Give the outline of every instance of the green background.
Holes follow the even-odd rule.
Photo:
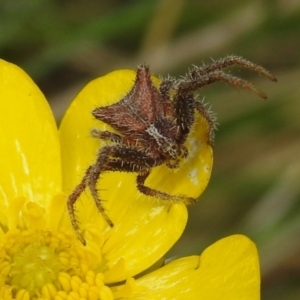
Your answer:
[[[290,0],[241,1],[237,0],[224,1],[220,0],[200,1],[177,0],[144,1],[48,0],[30,0],[8,1],[0,0],[0,57],[16,64],[26,70],[37,83],[48,99],[59,122],[70,101],[88,81],[115,69],[134,68],[141,63],[149,64],[153,73],[159,75],[184,75],[192,63],[198,65],[231,54],[242,56],[269,69],[279,79],[276,84],[263,77],[244,70],[235,69],[232,73],[249,80],[270,97],[265,101],[246,91],[235,89],[228,85],[219,83],[200,92],[204,96],[218,116],[219,125],[214,146],[214,166],[211,180],[207,189],[190,211],[189,223],[183,237],[170,252],[169,256],[197,254],[214,241],[228,235],[236,233],[246,234],[255,241],[260,253],[262,277],[262,300],[300,299],[300,110],[300,1]]]

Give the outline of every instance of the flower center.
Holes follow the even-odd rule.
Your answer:
[[[85,247],[81,245],[72,232],[64,231],[53,232],[47,231],[10,230],[1,238],[0,247],[0,299],[36,299],[40,298],[47,299],[65,299],[69,296],[75,299],[113,299],[113,295],[111,289],[104,284],[104,274],[94,271],[96,267],[95,261],[101,262],[101,252],[96,260]]]

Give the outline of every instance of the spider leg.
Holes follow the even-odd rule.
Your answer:
[[[177,86],[177,93],[174,97],[174,107],[176,118],[176,122],[178,130],[177,138],[179,143],[184,143],[191,130],[191,126],[193,125],[195,120],[194,115],[195,108],[207,122],[208,126],[207,134],[208,138],[208,142],[211,146],[213,142],[214,136],[214,131],[216,127],[215,116],[207,110],[202,102],[194,99],[192,92],[203,87],[219,81],[224,81],[236,87],[240,87],[252,91],[262,98],[267,99],[266,95],[261,91],[255,88],[250,82],[223,72],[217,69],[222,67],[226,67],[226,61],[229,65],[235,62],[230,60],[227,62],[226,60],[217,62],[207,73],[202,69],[197,67],[191,72],[186,80],[180,80]],[[222,66],[221,62],[225,62]]]
[[[160,94],[164,96],[168,96],[169,98],[169,92],[175,82],[175,79],[170,77],[166,77],[168,78],[162,78],[161,85],[160,83],[159,90]]]
[[[109,226],[113,227],[113,223],[106,214],[104,209],[99,198],[97,191],[96,184],[101,172],[101,166],[103,162],[103,157],[107,157],[110,147],[105,147],[99,151],[96,163],[90,166],[86,171],[84,176],[79,184],[75,188],[68,198],[67,202],[67,206],[69,213],[71,221],[72,226],[78,238],[82,243],[84,245],[86,245],[86,242],[80,232],[78,224],[75,213],[75,209],[74,207],[77,200],[87,187],[90,189],[91,194],[98,209]]]
[[[176,117],[177,133],[177,139],[178,143],[183,144],[185,141],[187,137],[190,132],[191,127],[194,123],[194,119],[195,101],[193,95],[189,92],[185,93],[180,91],[178,91],[178,93],[174,95],[174,108]]]
[[[208,143],[210,145],[214,144],[213,143],[214,137],[214,132],[216,128],[216,115],[208,109],[205,106],[202,101],[196,100],[195,103],[195,107],[196,109],[206,121],[208,125],[207,133]]]
[[[146,195],[158,198],[162,200],[164,200],[176,202],[181,202],[187,205],[193,203],[197,200],[196,199],[189,197],[188,197],[181,195],[171,195],[164,192],[159,191],[146,186],[145,185],[145,181],[148,176],[149,176],[150,172],[149,170],[141,172],[140,172],[137,177],[137,187],[140,192]]]
[[[194,110],[196,109],[200,114],[206,121],[208,125],[207,134],[207,140],[209,145],[212,145],[214,138],[214,131],[216,128],[216,117],[210,110],[206,108],[202,101],[193,99],[195,98],[190,94],[185,95],[179,92],[174,98],[174,102],[176,114],[176,120],[178,131],[178,142],[183,144],[190,132],[191,128],[195,121]]]
[[[276,77],[272,74],[262,67],[242,58],[237,56],[231,55],[213,62],[213,63],[209,65],[205,65],[201,67],[196,66],[181,79],[177,81],[174,85],[175,88],[186,93],[189,92],[195,91],[200,88],[218,81],[224,81],[233,85],[237,87],[241,87],[249,90],[255,93],[260,97],[266,99],[266,95],[262,92],[254,87],[250,82],[223,72],[222,70],[234,66],[243,67],[250,70],[265,76],[273,81],[277,81]]]
[[[265,76],[269,78],[269,79],[273,81],[277,81],[276,77],[264,68],[245,59],[244,58],[232,55],[230,55],[226,57],[215,61],[211,64],[209,65],[205,65],[201,67],[195,67],[195,69],[191,72],[197,72],[200,74],[205,74],[209,72],[218,71],[216,70],[220,71],[226,68],[234,66],[243,67]]]
[[[213,71],[206,74],[202,74],[201,72],[197,72],[197,69],[194,69],[189,75],[191,76],[189,80],[181,81],[178,86],[178,92],[185,94],[195,91],[205,86],[221,81],[228,83],[236,87],[240,87],[252,91],[260,97],[266,100],[267,96],[264,93],[256,88],[249,82],[238,77],[236,77],[221,71]]]
[[[87,186],[88,178],[92,168],[92,166],[90,166],[87,170],[83,178],[80,183],[76,186],[72,193],[69,196],[67,202],[67,208],[70,216],[71,224],[78,238],[82,243],[84,245],[86,245],[86,242],[82,236],[79,232],[79,228],[75,213],[75,209],[74,206],[77,200],[86,188]]]
[[[159,92],[162,98],[162,100],[164,104],[163,106],[165,115],[172,115],[173,111],[173,103],[170,96],[169,92],[173,85],[175,81],[175,79],[169,77],[164,79],[162,77],[161,79],[161,83],[159,87]]]
[[[142,171],[160,163],[158,159],[154,159],[137,150],[133,149],[117,144],[116,145],[108,146],[101,148],[98,154],[96,162],[87,169],[84,176],[79,184],[75,188],[68,198],[67,202],[67,206],[71,221],[72,226],[79,240],[80,240],[84,246],[87,243],[81,234],[75,214],[75,203],[87,187],[90,191],[97,208],[109,226],[113,227],[113,223],[107,215],[99,197],[97,189],[97,182],[102,172],[109,171],[138,172]]]

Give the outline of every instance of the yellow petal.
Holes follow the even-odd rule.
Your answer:
[[[259,263],[257,251],[254,243],[244,236],[240,235],[234,235],[218,241],[209,247],[200,256],[192,256],[179,259],[173,261],[156,271],[137,280],[136,283],[137,290],[144,287],[144,291],[136,293],[129,299],[196,299],[214,300],[218,299],[235,300],[256,300],[260,299],[260,282]]]
[[[0,60],[0,111],[1,115],[0,122],[0,147],[1,151],[0,160],[0,215],[1,223],[7,225],[9,228],[16,227],[26,203],[33,202],[44,208],[35,210],[34,215],[38,211],[48,210],[52,197],[61,190],[61,172],[59,142],[55,122],[48,104],[40,90],[23,70],[12,64]],[[43,219],[47,222],[49,216]]]
[[[106,241],[103,250],[107,263],[111,267],[118,263],[121,256],[124,260],[128,271],[127,277],[132,276],[149,267],[165,253],[179,238],[186,224],[187,214],[185,205],[168,203],[141,194],[136,187],[136,173],[108,172],[103,174],[98,182],[98,188],[99,194],[108,215],[115,225],[113,229],[108,228],[104,221]],[[80,181],[88,167],[95,162],[97,150],[105,143],[90,136],[90,130],[94,128],[113,131],[109,126],[92,118],[91,111],[98,106],[106,106],[118,102],[129,92],[133,85],[136,72],[128,70],[116,71],[92,81],[81,91],[66,113],[60,128],[62,151],[64,190],[70,193]],[[187,144],[191,155],[188,160],[183,161],[180,169],[174,171],[165,166],[155,167],[146,181],[147,186],[172,194],[181,194],[193,197],[198,197],[206,186],[209,179],[212,162],[212,154],[211,149],[206,143],[207,124],[198,115],[198,121]],[[82,228],[89,222],[93,222],[97,227],[102,228],[103,220],[99,214],[88,191],[82,194],[76,205],[77,216]],[[114,281],[124,280],[124,276],[120,273],[115,276]],[[158,79],[152,78],[158,84]]]

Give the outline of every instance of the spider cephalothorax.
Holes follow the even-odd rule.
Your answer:
[[[229,56],[223,59],[218,60],[207,66],[199,67],[195,66],[183,77],[179,79],[168,78],[162,79],[158,88],[153,85],[148,66],[142,65],[138,67],[135,80],[131,90],[123,99],[113,105],[95,108],[92,113],[95,118],[104,122],[111,126],[117,133],[92,129],[92,135],[96,138],[107,141],[107,145],[101,148],[98,153],[94,164],[88,168],[83,178],[68,198],[68,208],[73,226],[80,240],[85,243],[79,232],[74,210],[74,204],[84,190],[89,188],[97,207],[109,225],[114,225],[105,212],[95,186],[101,173],[109,171],[120,171],[137,173],[137,188],[141,193],[164,200],[178,201],[188,204],[194,203],[195,199],[180,195],[171,195],[149,187],[144,184],[153,167],[164,164],[170,168],[179,168],[181,158],[186,158],[189,154],[185,144],[195,120],[195,111],[198,111],[207,122],[208,126],[207,135],[207,143],[211,144],[214,136],[215,118],[205,107],[202,101],[197,100],[194,96],[195,92],[203,87],[219,81],[224,81],[236,87],[244,88],[252,91],[262,98],[266,98],[265,94],[258,90],[249,82],[224,72],[225,68],[232,66],[240,66],[264,75],[276,82],[275,77],[263,68],[239,57]]]

